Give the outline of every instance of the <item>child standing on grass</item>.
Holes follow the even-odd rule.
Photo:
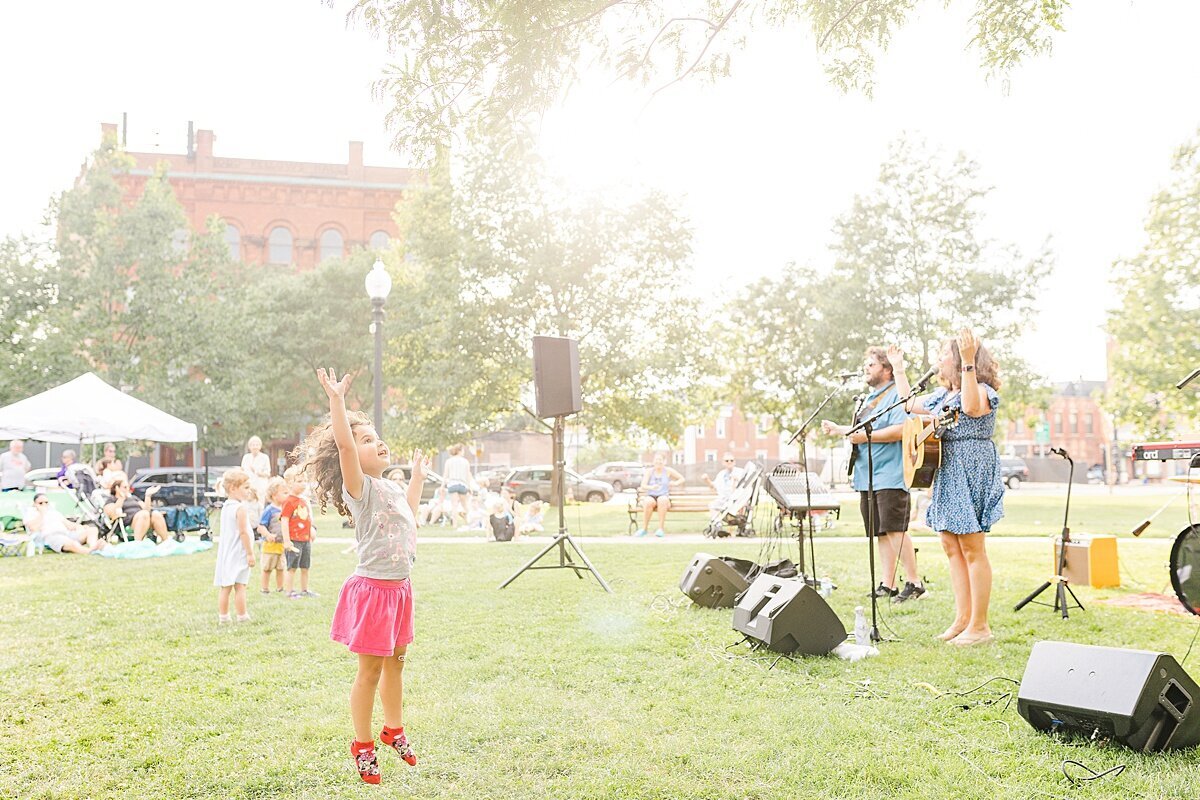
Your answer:
[[[292,466],[285,473],[284,479],[288,482],[288,495],[283,502],[280,520],[281,528],[294,547],[287,553],[287,576],[286,585],[289,598],[318,597],[317,593],[309,589],[309,574],[311,559],[312,529],[310,508],[307,501],[303,496],[304,486],[300,469]],[[297,568],[300,573],[299,589],[295,589],[295,579]]]
[[[271,574],[276,575],[276,591],[282,593],[284,589],[285,552],[290,552],[293,548],[287,534],[281,524],[281,515],[287,494],[285,481],[279,477],[272,477],[266,486],[266,495],[269,502],[262,514],[256,531],[262,538],[261,594],[270,595],[269,585]]]
[[[221,521],[221,533],[217,552],[214,585],[219,587],[218,598],[219,623],[230,623],[229,604],[230,594],[234,594],[234,602],[238,622],[250,620],[246,605],[246,588],[250,575],[250,570],[255,564],[250,522],[245,503],[250,493],[248,473],[235,467],[224,474],[223,483],[227,498],[222,508]]]
[[[350,750],[362,781],[378,785],[380,773],[372,731],[372,715],[376,691],[383,707],[384,724],[379,738],[411,766],[418,762],[402,726],[402,676],[407,648],[413,639],[413,597],[409,577],[415,555],[416,513],[429,463],[419,450],[412,455],[412,478],[406,490],[382,476],[389,463],[389,450],[365,415],[345,409],[345,396],[351,382],[349,374],[338,381],[334,372],[320,369],[317,376],[330,402],[330,421],[317,427],[306,439],[297,454],[305,457],[305,469],[315,482],[322,509],[331,501],[339,513],[354,520],[358,566],[341,588],[331,627],[331,638],[348,646],[358,659],[357,673],[351,688],[350,703],[354,734]]]

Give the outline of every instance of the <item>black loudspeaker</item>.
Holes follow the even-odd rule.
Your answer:
[[[709,608],[730,608],[734,606],[736,596],[747,589],[749,584],[745,577],[745,573],[739,571],[740,564],[750,564],[733,559],[726,560],[704,553],[698,553],[685,571],[679,585],[682,592],[698,605]]]
[[[1045,732],[1065,731],[1089,737],[1100,735],[1143,753],[1190,747],[1200,743],[1200,717],[1195,708],[1200,689],[1172,656],[1162,653],[1057,642],[1037,642],[1032,649],[1018,693],[1018,713],[1036,729]]]
[[[839,619],[819,593],[799,579],[759,575],[739,599],[734,608],[733,628],[776,652],[815,655],[826,655],[846,639],[847,634]]]
[[[534,336],[533,349],[535,392],[535,409],[537,416],[544,418],[570,415],[582,411],[582,405],[578,344],[574,339],[556,337]]]

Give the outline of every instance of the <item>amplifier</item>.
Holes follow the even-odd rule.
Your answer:
[[[1117,540],[1115,535],[1095,535],[1081,534],[1072,536],[1066,547],[1067,553],[1064,574],[1072,585],[1089,585],[1095,588],[1120,587],[1120,581],[1117,551]],[[1053,548],[1053,559],[1052,571],[1057,569],[1061,537],[1055,537]]]

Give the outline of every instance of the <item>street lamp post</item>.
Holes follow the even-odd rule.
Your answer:
[[[372,316],[371,331],[374,335],[375,344],[373,377],[374,389],[374,422],[377,434],[382,438],[383,434],[383,423],[382,326],[384,315],[383,307],[391,289],[392,281],[381,259],[377,258],[365,281],[366,291],[372,303]]]

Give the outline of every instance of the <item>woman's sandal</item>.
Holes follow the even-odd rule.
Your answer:
[[[949,644],[957,646],[970,646],[988,644],[994,641],[994,636],[991,632],[980,636],[966,636],[960,635],[948,641]]]

